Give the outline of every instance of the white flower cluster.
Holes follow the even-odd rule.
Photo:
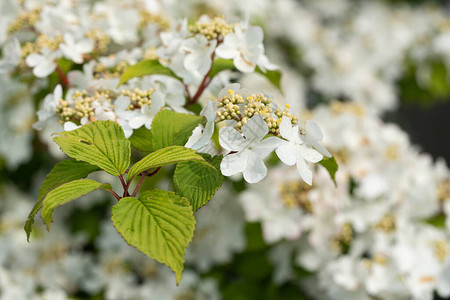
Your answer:
[[[271,169],[266,180],[251,186],[242,194],[241,199],[248,221],[262,223],[264,239],[270,244],[279,242],[273,253],[273,259],[279,266],[283,266],[281,253],[288,258],[295,254],[295,264],[315,274],[301,282],[315,298],[330,299],[432,299],[435,292],[443,298],[450,297],[450,216],[450,172],[444,162],[433,163],[430,157],[419,153],[410,143],[407,136],[396,126],[382,123],[378,118],[359,105],[336,102],[329,107],[320,107],[312,112],[315,119],[322,123],[326,138],[324,142],[338,159],[337,188],[325,183],[331,181],[325,172],[317,172],[316,183],[311,187],[297,181],[294,170],[284,167]],[[278,269],[276,276],[278,281],[297,280],[291,268]],[[443,220],[440,228],[430,224],[439,219]]]

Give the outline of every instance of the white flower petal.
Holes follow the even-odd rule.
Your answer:
[[[261,27],[257,26],[250,26],[245,32],[245,36],[246,42],[248,46],[252,46],[262,44],[263,40],[263,31]]]
[[[219,130],[219,142],[222,147],[230,151],[238,151],[242,150],[246,147],[248,143],[244,138],[238,131],[233,128],[229,127],[224,127]]]
[[[276,148],[284,141],[277,137],[269,137],[256,144],[253,148],[253,151],[258,154],[261,158],[265,158],[266,157]]]
[[[276,150],[276,153],[280,160],[285,164],[291,166],[295,164],[296,162],[296,154],[295,156],[296,147],[291,143],[287,142],[283,142]]]
[[[306,131],[308,136],[317,141],[321,141],[323,139],[323,135],[321,130],[320,128],[314,121],[308,120],[305,125]]]
[[[308,165],[303,159],[299,158],[297,161],[297,168],[301,177],[307,184],[312,185],[312,178],[313,176],[311,171]]]
[[[290,118],[283,116],[280,125],[280,135],[284,138],[290,141],[292,140],[292,134],[293,136],[292,130],[293,132],[292,125]]]
[[[226,176],[230,176],[244,171],[246,169],[249,153],[249,151],[243,150],[243,151],[225,156],[222,161],[220,167],[222,174]]]
[[[234,58],[233,62],[236,68],[240,71],[244,73],[248,73],[253,72],[256,66],[255,63],[252,62],[245,59],[241,53]]]
[[[303,144],[297,147],[297,153],[301,158],[314,163],[318,162],[323,159],[323,155],[318,152],[318,151]]]
[[[214,123],[207,123],[203,131],[201,136],[198,140],[190,149],[197,150],[203,147],[208,144],[209,140],[210,141],[214,131]]]
[[[237,56],[238,54],[238,52],[236,48],[233,48],[223,44],[222,44],[218,46],[215,51],[216,51],[216,55],[221,58],[227,59],[231,59]]]
[[[250,144],[260,141],[268,134],[268,126],[262,117],[263,116],[257,115],[251,118],[242,128],[242,132],[246,139]]]
[[[243,173],[244,179],[249,183],[256,183],[260,181],[265,177],[267,173],[267,169],[262,159],[258,154],[251,152],[249,153],[252,153],[248,155],[248,160],[247,165],[244,172]]]

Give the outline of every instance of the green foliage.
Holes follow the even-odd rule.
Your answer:
[[[100,169],[96,166],[91,165],[85,162],[73,160],[64,160],[66,161],[59,162],[46,177],[39,191],[38,199],[31,211],[25,224],[24,228],[27,234],[27,239],[29,242],[30,235],[32,230],[32,226],[34,222],[34,218],[38,211],[42,208],[42,204],[45,197],[50,191],[63,184],[74,180],[87,177],[91,173]]]
[[[198,210],[201,206],[205,205],[212,197],[222,184],[223,180],[223,176],[220,170],[220,164],[223,157],[219,156],[212,157],[206,154],[201,154],[203,158],[215,168],[213,168],[201,162],[195,161],[191,161],[178,163],[174,173],[174,186],[177,193],[178,194],[187,198],[190,202],[194,211]]]
[[[227,70],[236,70],[235,66],[234,68],[234,63],[232,59],[227,59],[219,58],[214,60],[213,64],[209,77],[212,78],[222,71]]]
[[[168,110],[163,110],[154,117],[152,124],[153,144],[154,151],[160,149],[170,146],[175,145],[183,146],[187,142],[193,131],[203,120],[203,116],[198,116],[180,113]]]
[[[336,183],[335,175],[338,169],[338,165],[334,157],[326,158],[326,157],[319,162],[319,163],[327,170],[335,185],[336,187],[337,185],[337,181]]]
[[[195,221],[192,209],[188,200],[171,192],[156,189],[150,191],[144,192],[139,199],[132,197],[123,198],[112,208],[112,220],[117,230],[128,243],[150,257],[168,266],[175,272],[177,284],[180,282],[183,269],[185,250],[193,235],[195,227]]]
[[[48,193],[44,199],[42,203],[43,209],[42,207],[41,216],[44,222],[47,226],[47,230],[51,229],[50,228],[50,224],[53,219],[53,212],[55,208],[71,201],[98,189],[111,189],[111,186],[108,184],[103,184],[92,180],[86,179],[79,179],[69,182],[65,183],[59,186]]]
[[[266,72],[262,71],[258,66],[256,69],[256,72],[262,75],[268,79],[277,89],[281,91],[281,72],[277,70],[266,70]]]
[[[78,160],[84,161],[97,166],[104,170],[110,174],[116,176],[123,174],[129,166],[131,152],[130,143],[125,137],[122,128],[117,124],[111,121],[97,121],[72,131],[61,132],[59,137],[54,138],[55,141],[67,155]]]
[[[439,214],[428,219],[424,220],[424,222],[437,228],[441,229],[445,229],[446,227],[446,216],[443,214]]]
[[[142,159],[134,165],[130,169],[127,176],[128,181],[132,180],[135,176],[144,171],[154,168],[186,161],[199,161],[203,162],[207,164],[203,157],[197,154],[194,150],[190,149],[180,146],[172,146],[161,149],[149,154]]]
[[[153,150],[153,136],[152,131],[148,129],[144,126],[140,127],[142,128],[136,129],[134,130],[132,135],[129,139],[129,142],[130,140],[132,146],[142,151],[147,152],[152,152]]]
[[[131,79],[136,77],[140,77],[148,75],[164,75],[169,76],[181,81],[181,79],[167,67],[163,66],[158,60],[144,60],[126,69],[122,75],[118,86],[122,85],[122,84]]]
[[[428,62],[429,68],[429,77],[423,82],[419,82],[417,74],[418,70],[417,66],[411,62],[407,62],[406,70],[405,70],[404,75],[398,82],[400,93],[400,97],[403,102],[411,104],[418,104],[424,107],[428,107],[439,101],[447,100],[450,96],[450,86],[448,82],[448,72],[445,64],[441,61],[436,60]]]

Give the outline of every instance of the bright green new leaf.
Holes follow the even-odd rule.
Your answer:
[[[131,148],[129,140],[125,138],[123,130],[121,126],[111,121],[96,121],[78,129],[59,133],[60,136],[54,138],[55,141],[67,155],[78,160],[84,161],[97,166],[114,176],[118,176],[124,173],[127,169],[130,163]]]
[[[203,117],[199,116],[175,112],[168,110],[163,110],[154,117],[152,124],[153,144],[154,151],[160,149],[170,146],[175,145],[183,146],[188,140],[191,135],[193,130],[203,121]]]
[[[225,59],[219,58],[214,60],[213,64],[209,77],[212,78],[218,74],[219,73],[225,70],[236,70],[234,63],[232,59]]]
[[[281,72],[277,70],[266,70],[266,72],[263,72],[258,66],[256,69],[256,72],[262,75],[268,79],[277,89],[281,91]]]
[[[125,82],[135,77],[140,77],[148,75],[164,75],[169,76],[182,81],[180,78],[167,67],[163,66],[158,60],[145,60],[140,62],[130,67],[128,67],[122,75],[118,86],[122,85]]]
[[[192,206],[194,211],[198,210],[202,206],[206,204],[220,187],[223,181],[223,176],[220,170],[220,163],[223,157],[221,156],[212,157],[206,154],[201,154],[215,169],[205,164],[194,161],[182,162],[178,164],[175,170],[173,179],[176,192],[180,195],[185,197],[190,200]]]
[[[444,214],[440,214],[424,220],[424,222],[435,227],[439,229],[445,229],[446,227],[446,217]]]
[[[144,126],[134,130],[132,135],[129,139],[131,143],[132,146],[142,151],[147,152],[152,152],[153,150],[153,136],[152,131],[148,129]]]
[[[132,180],[135,176],[144,171],[149,169],[177,163],[191,160],[196,161],[200,161],[208,165],[209,165],[204,159],[193,150],[180,146],[172,146],[165,148],[161,149],[149,154],[142,159],[134,165],[129,171],[127,177],[128,181]]]
[[[335,185],[336,187],[337,185],[337,181],[336,183],[335,175],[338,169],[338,165],[334,157],[329,157],[331,158],[325,158],[319,162],[322,166],[324,166],[330,175]]]
[[[61,185],[49,192],[44,199],[42,205],[43,207],[41,212],[41,216],[44,222],[47,226],[47,230],[51,229],[50,228],[50,224],[53,219],[53,212],[56,207],[60,206],[91,192],[100,189],[111,189],[111,186],[108,184],[104,184],[88,179],[78,179]]]
[[[188,200],[171,192],[156,189],[144,192],[140,198],[129,197],[123,198],[116,204],[112,207],[112,220],[115,227],[125,240],[129,244],[133,246],[151,258],[167,265],[175,272],[177,284],[180,282],[183,269],[185,250],[193,235],[195,227],[195,220],[191,206]]]
[[[100,170],[97,166],[91,165],[85,162],[73,160],[66,160],[58,163],[46,177],[39,191],[38,199],[31,211],[25,224],[24,229],[27,234],[27,239],[29,242],[30,235],[32,230],[32,226],[34,222],[34,218],[37,213],[42,207],[42,203],[45,197],[50,191],[63,184],[74,180],[87,177],[92,172]]]

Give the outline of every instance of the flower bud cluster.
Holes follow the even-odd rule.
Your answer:
[[[62,123],[71,121],[79,124],[84,117],[90,122],[94,122],[95,109],[101,106],[104,110],[113,111],[115,100],[121,95],[128,97],[130,100],[130,104],[126,110],[133,110],[138,109],[146,105],[151,106],[151,97],[153,93],[153,88],[146,90],[136,88],[132,90],[125,89],[120,91],[120,94],[110,90],[98,90],[92,96],[86,91],[76,91],[69,100],[59,99],[59,103],[56,109],[56,113]]]
[[[151,97],[155,89],[151,88],[147,90],[145,90],[135,88],[132,90],[125,89],[120,91],[121,94],[125,96],[129,97],[131,103],[129,109],[132,110],[136,108],[140,108],[146,105],[151,105]]]
[[[233,32],[234,28],[234,24],[227,24],[222,16],[217,16],[208,22],[204,22],[200,21],[196,22],[195,25],[189,26],[189,31],[194,34],[200,34],[204,36],[209,40],[213,40],[215,39],[222,38],[228,34]]]
[[[233,90],[229,88],[226,95],[218,100],[218,105],[217,118],[216,122],[227,120],[234,120],[241,118],[240,104],[241,105],[245,102],[244,97],[240,95]]]
[[[22,58],[24,58],[30,54],[40,52],[42,48],[47,48],[51,51],[56,51],[59,47],[59,45],[63,42],[63,38],[61,35],[57,35],[53,38],[43,34],[42,34],[37,37],[36,42],[28,42],[23,46],[21,50],[21,54]]]
[[[111,42],[111,38],[103,31],[99,29],[93,29],[86,32],[85,36],[89,39],[91,39],[94,43],[94,47],[92,52],[96,54],[102,54],[107,52],[108,47]]]
[[[274,106],[271,98],[262,93],[254,94],[244,97],[230,88],[225,96],[219,99],[217,118],[216,122],[227,120],[234,120],[237,122],[234,127],[239,131],[241,131],[243,126],[254,116],[260,115],[266,123],[271,134],[279,135],[279,127],[283,116],[288,117],[294,125],[298,123],[298,117],[291,114],[289,111],[290,106],[288,105],[282,110],[278,108],[274,110]]]
[[[353,240],[353,236],[354,234],[353,229],[350,223],[344,223],[341,228],[340,232],[336,235],[332,241],[332,246],[333,248],[341,253],[346,253],[350,246]]]
[[[119,61],[116,65],[112,67],[108,67],[104,64],[103,63],[99,63],[94,66],[94,78],[96,79],[105,78],[103,79],[119,78],[123,73],[129,66],[129,63],[125,61]]]
[[[10,33],[14,33],[21,30],[21,29],[34,26],[40,19],[41,18],[41,14],[42,8],[37,8],[30,11],[21,12],[17,18],[8,26],[8,32]]]
[[[150,24],[155,24],[159,25],[162,29],[168,29],[170,26],[169,22],[163,15],[159,14],[153,14],[145,10],[141,10],[140,13],[140,19],[139,26],[137,26],[141,29],[145,27]]]
[[[286,206],[290,208],[294,208],[297,207],[302,209],[306,213],[310,214],[314,213],[314,208],[308,197],[308,194],[312,187],[308,185],[301,181],[291,181],[281,184],[279,188],[280,190],[279,192],[281,199]]]
[[[93,103],[96,101],[104,103],[105,101],[111,103],[111,91],[96,91],[94,95],[90,96],[87,91],[77,91],[72,95],[72,99],[68,100],[62,99],[59,100],[59,104],[56,109],[56,112],[61,122],[65,122],[70,121],[79,122],[81,119],[86,118],[90,120],[94,114]]]

